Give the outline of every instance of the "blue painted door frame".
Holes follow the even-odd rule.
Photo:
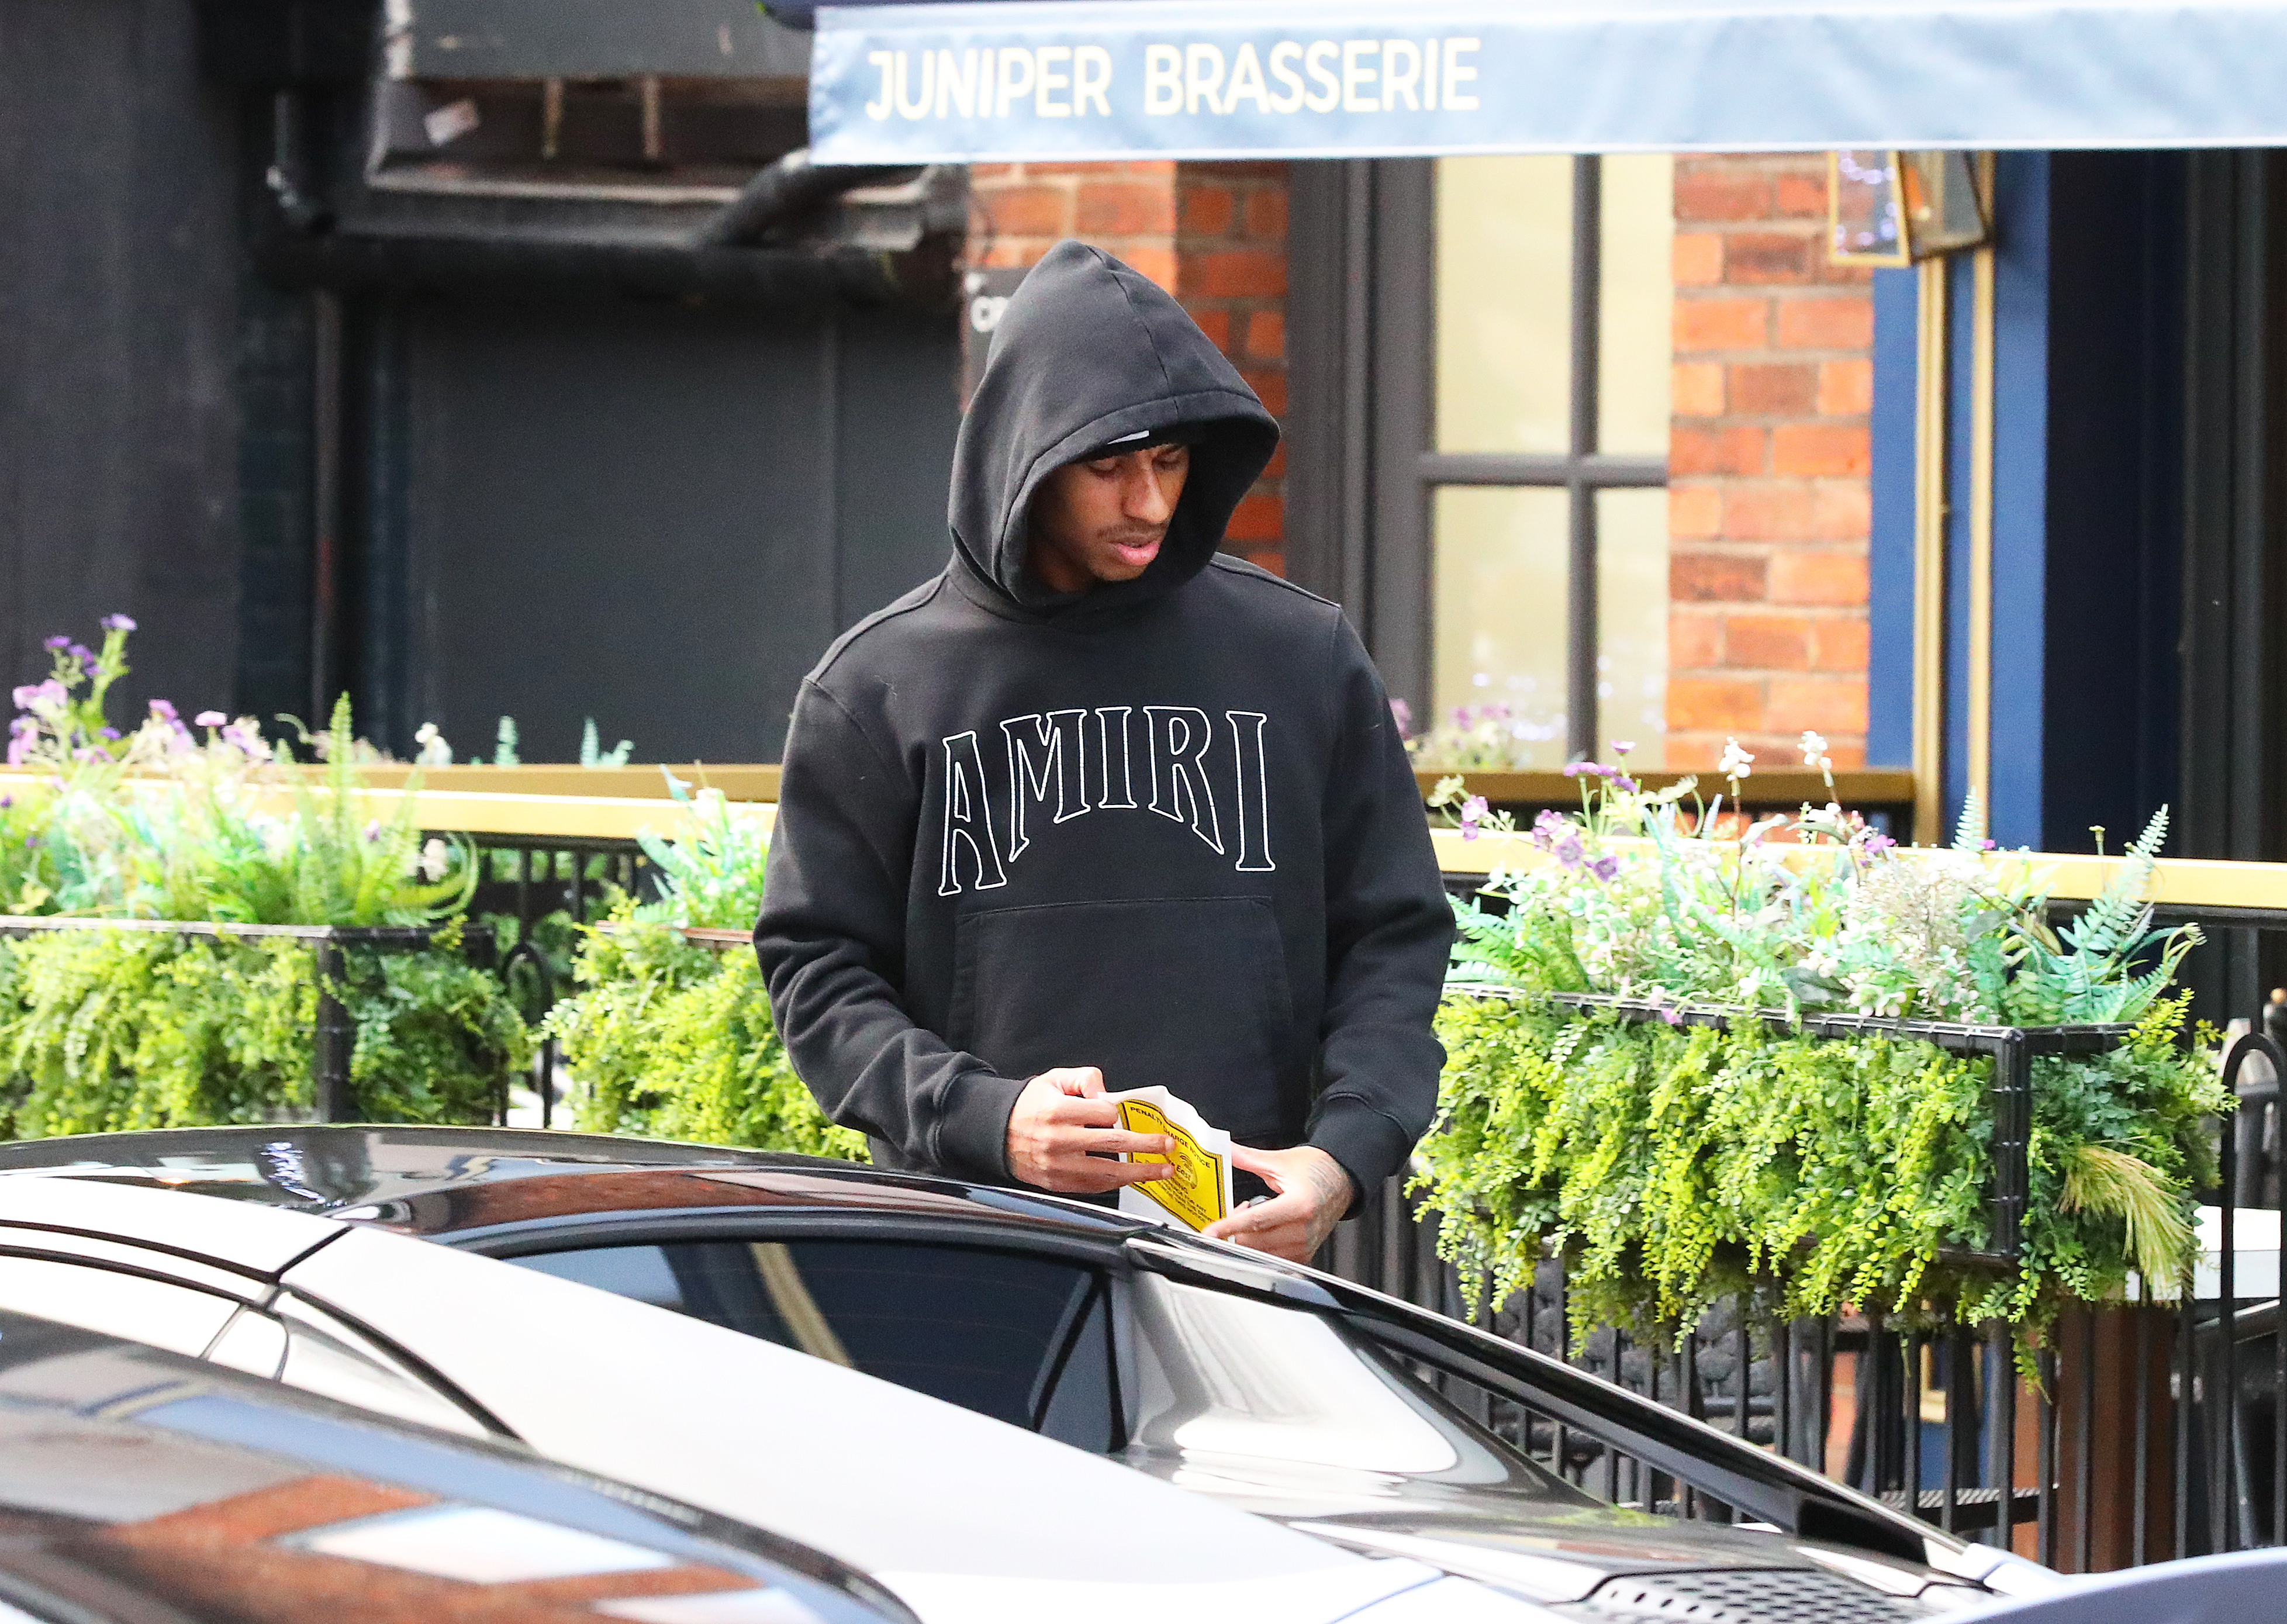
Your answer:
[[[2182,158],[2143,153],[2000,154],[1995,187],[1990,829],[2002,845],[2086,851],[2098,824],[2115,850],[2176,789],[2180,552]],[[1870,763],[1910,765],[1913,733],[1918,271],[1877,272],[1871,572]],[[1967,254],[1947,265],[1950,297],[1943,804],[1948,834],[1956,827],[1969,780],[1969,631],[1975,287]]]

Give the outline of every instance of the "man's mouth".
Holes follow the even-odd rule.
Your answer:
[[[1160,535],[1134,539],[1114,539],[1112,543],[1113,551],[1125,566],[1136,568],[1147,566],[1156,557],[1164,538]]]

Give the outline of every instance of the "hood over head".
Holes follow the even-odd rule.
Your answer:
[[[1138,604],[1173,590],[1203,569],[1219,544],[1231,513],[1271,457],[1280,435],[1275,420],[1227,360],[1169,294],[1101,250],[1069,240],[1060,242],[1030,271],[1002,312],[987,362],[960,429],[953,471],[949,521],[959,563],[1001,604],[1060,620]],[[1027,570],[1027,513],[1033,495],[1049,471],[1134,435],[1136,447],[1166,439],[1179,424],[1192,448],[1190,474],[1158,558],[1135,581],[1100,584],[1077,594],[1054,594]]]

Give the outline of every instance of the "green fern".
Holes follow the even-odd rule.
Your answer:
[[[1988,835],[1986,812],[1982,797],[1976,787],[1971,786],[1966,791],[1952,846],[1956,852],[1973,855],[1981,853],[1985,850]]]

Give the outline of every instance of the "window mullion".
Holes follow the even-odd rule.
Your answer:
[[[1568,533],[1567,755],[1572,760],[1594,758],[1598,723],[1597,686],[1598,579],[1595,491],[1587,481],[1586,462],[1597,449],[1601,269],[1601,160],[1587,154],[1574,159],[1572,196],[1570,454],[1575,472],[1568,483],[1570,510]]]

